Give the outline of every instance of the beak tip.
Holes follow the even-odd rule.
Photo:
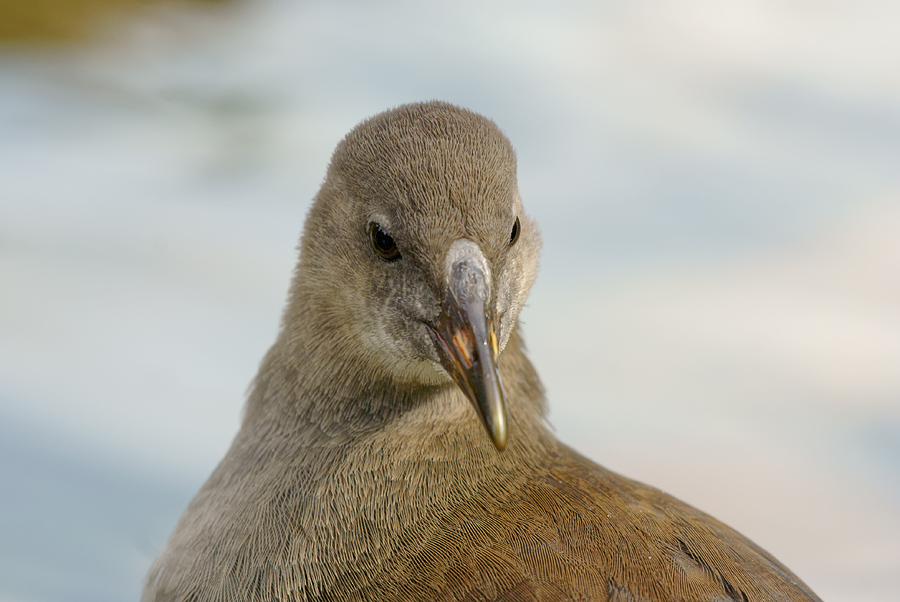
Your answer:
[[[488,426],[488,429],[491,440],[498,452],[502,452],[505,450],[507,443],[507,434],[508,432],[506,423],[505,408],[504,408],[494,416],[495,420]]]

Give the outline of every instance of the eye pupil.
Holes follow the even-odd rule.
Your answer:
[[[370,224],[370,234],[374,250],[381,258],[387,261],[393,261],[399,259],[401,256],[395,242],[391,236],[381,228],[378,224],[374,222]]]
[[[519,238],[520,230],[520,222],[517,216],[511,232],[509,245],[511,246],[515,244]]]

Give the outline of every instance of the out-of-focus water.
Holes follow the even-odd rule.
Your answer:
[[[188,501],[223,453],[236,429],[246,388],[275,334],[306,210],[337,141],[362,118],[403,102],[440,98],[495,118],[518,149],[521,193],[544,234],[543,269],[522,320],[530,352],[548,390],[552,421],[562,439],[606,466],[662,488],[730,523],[787,563],[827,601],[893,601],[900,586],[900,77],[900,4],[872,0],[854,3],[752,2],[459,3],[447,4],[257,1],[218,11],[159,8],[90,47],[40,53],[0,49],[0,565],[0,601],[136,600],[144,574]]]

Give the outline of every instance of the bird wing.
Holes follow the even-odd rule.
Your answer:
[[[374,598],[362,591],[362,599],[501,601],[599,600],[620,601],[820,601],[805,584],[761,548],[717,520],[657,490],[619,476],[562,447],[548,457],[546,466],[515,491],[485,491],[447,516],[435,530],[422,537],[391,574],[395,581],[378,586],[384,589]]]

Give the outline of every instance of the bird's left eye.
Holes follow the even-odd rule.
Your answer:
[[[520,233],[520,222],[517,216],[511,232],[509,246],[514,245],[517,241],[519,237]]]
[[[372,244],[375,251],[381,258],[387,261],[394,261],[402,257],[393,238],[381,228],[379,224],[372,222],[369,227]]]

